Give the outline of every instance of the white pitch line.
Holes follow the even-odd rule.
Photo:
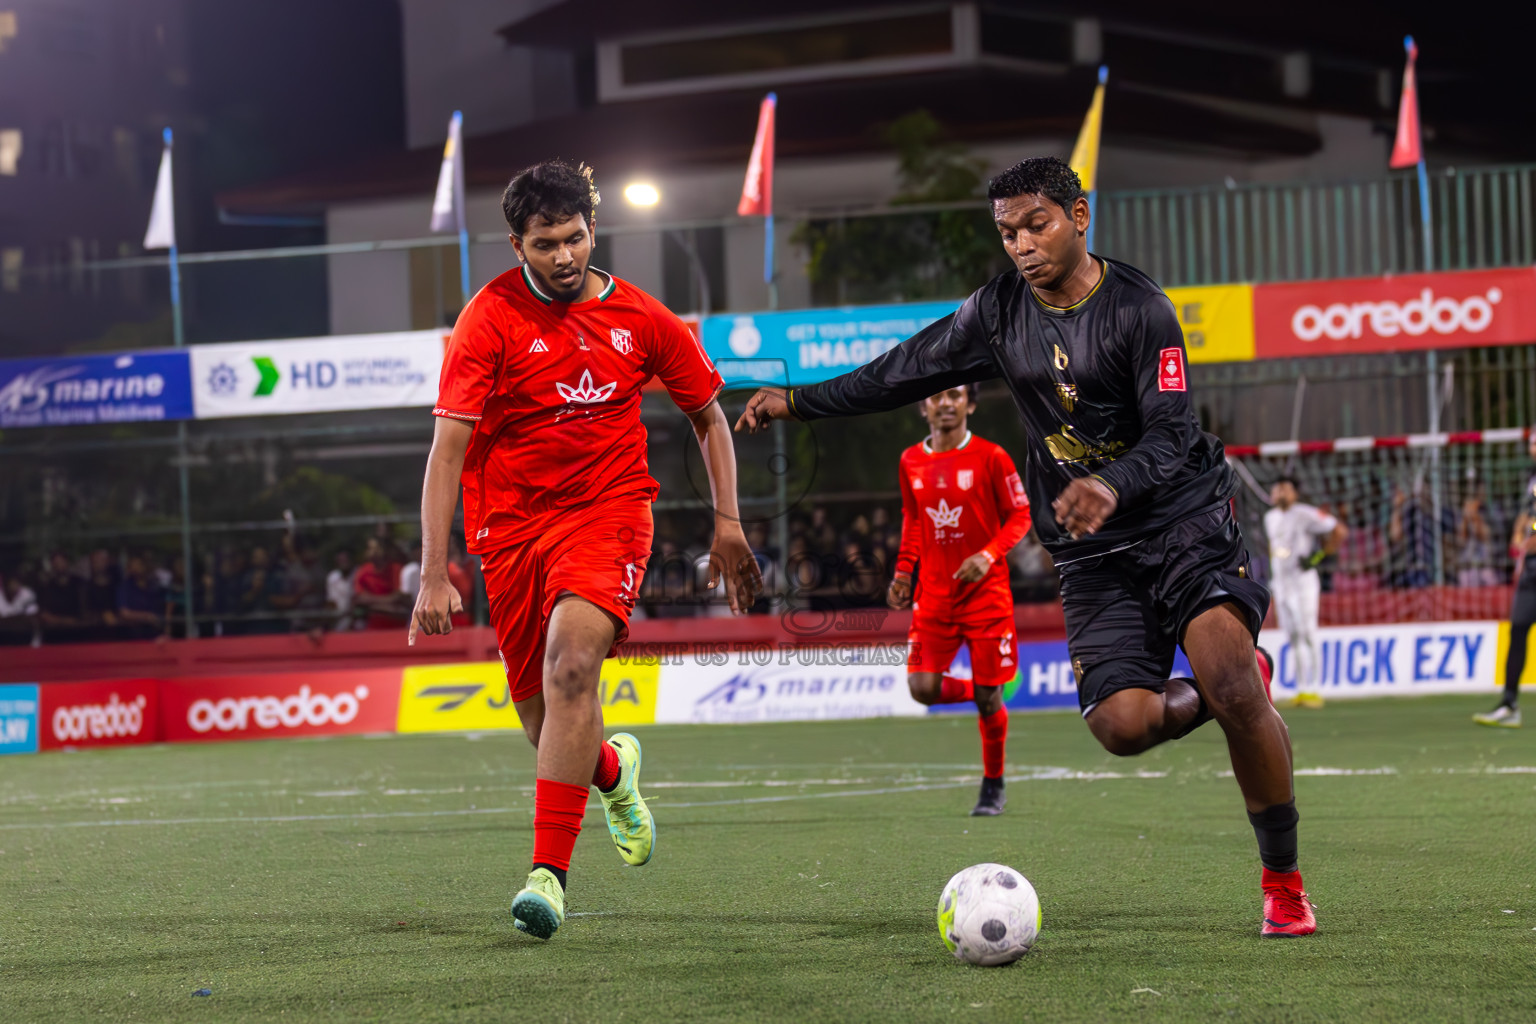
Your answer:
[[[138,819],[2,824],[0,831],[72,829],[76,828],[291,823],[451,817],[527,813],[530,808],[526,807],[477,808],[447,810],[260,816],[229,816],[206,818]],[[657,801],[656,806],[666,808],[691,808],[788,802],[800,800],[885,795],[971,787],[977,783],[973,778],[964,781],[919,784],[817,793],[803,793],[713,801],[671,803]],[[1047,768],[1032,773],[1007,776],[1009,782],[1044,781],[1094,781],[1110,779],[1160,779],[1168,777],[1166,772],[1081,772],[1060,768]],[[595,803],[589,803],[588,811],[601,807]]]

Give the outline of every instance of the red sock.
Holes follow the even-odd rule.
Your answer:
[[[994,714],[979,717],[979,730],[982,741],[982,752],[984,776],[991,778],[1001,778],[1004,770],[1004,757],[1008,725],[1008,713],[1006,707],[1001,707]]]
[[[948,704],[969,702],[974,700],[973,681],[946,675],[941,679],[941,690],[938,703]]]
[[[616,749],[604,741],[600,747],[600,753],[592,784],[605,793],[611,790],[619,781],[621,769]]]
[[[588,787],[544,779],[536,779],[535,799],[533,863],[550,865],[564,870],[568,869],[573,848],[580,830],[588,798]]]

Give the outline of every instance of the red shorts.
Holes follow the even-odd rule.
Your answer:
[[[969,644],[973,684],[980,686],[1001,686],[1011,682],[1017,672],[1015,625],[1011,614],[1005,618],[1000,618],[986,624],[959,624],[914,620],[908,635],[909,648],[908,673],[926,672],[943,673],[947,671],[962,643]]]
[[[574,512],[546,533],[482,557],[490,614],[513,701],[522,701],[542,691],[545,642],[549,618],[560,595],[569,592],[613,614],[622,622],[610,658],[628,634],[627,623],[640,588],[652,544],[653,526],[650,503],[626,501]]]

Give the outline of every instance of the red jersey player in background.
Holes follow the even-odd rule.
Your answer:
[[[687,327],[658,301],[633,285],[590,266],[597,195],[589,169],[551,160],[516,174],[502,197],[519,266],[479,291],[460,314],[445,356],[424,486],[422,580],[408,635],[446,633],[462,603],[445,569],[448,541],[462,480],[467,544],[482,557],[491,616],[516,711],[537,752],[533,869],[511,906],[517,928],[549,939],[563,921],[566,875],[592,785],[599,790],[614,843],[627,865],[646,864],[654,845],[654,822],[638,790],[641,749],[633,736],[621,732],[604,742],[598,682],[602,663],[624,639],[652,545],[651,505],[659,490],[647,467],[647,436],[640,417],[642,385],[655,375],[692,423],[709,474],[716,513],[710,588],[723,578],[732,611],[746,612],[761,580],[739,522],[734,454],[727,421],[716,400],[723,380]]]
[[[974,436],[967,428],[967,418],[975,409],[975,385],[961,385],[924,400],[921,407],[931,429],[928,438],[904,451],[899,465],[903,506],[902,544],[887,602],[893,609],[913,608],[909,639],[908,682],[913,698],[926,705],[974,701],[978,708],[983,760],[983,780],[972,816],[1000,814],[1006,802],[1003,775],[1008,716],[1001,689],[1018,672],[1012,599],[1005,556],[1027,534],[1032,521],[1023,485],[1010,456],[998,445]],[[968,643],[973,674],[971,682],[944,675],[962,643]]]

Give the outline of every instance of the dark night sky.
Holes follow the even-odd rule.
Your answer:
[[[213,195],[223,190],[403,145],[404,125],[401,19],[395,0],[264,0],[259,4],[230,4],[191,0],[186,4],[195,146],[194,233],[189,248],[210,249],[272,244],[311,236],[318,241],[318,233],[218,225]]]

